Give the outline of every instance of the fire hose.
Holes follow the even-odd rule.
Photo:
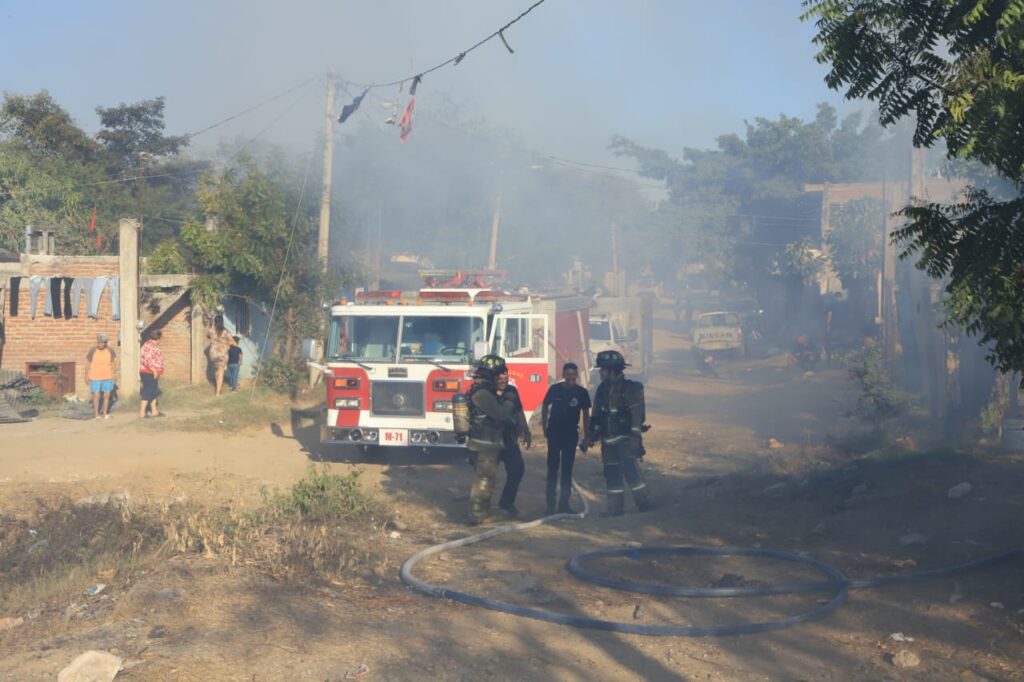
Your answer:
[[[984,558],[944,567],[895,576],[855,579],[848,578],[838,567],[802,554],[758,548],[726,547],[670,546],[610,549],[574,555],[568,562],[568,571],[578,579],[618,590],[655,595],[701,598],[735,598],[823,592],[831,596],[811,610],[795,615],[772,620],[712,626],[649,625],[568,615],[519,605],[430,584],[415,577],[412,572],[417,563],[428,557],[512,532],[525,530],[556,521],[585,518],[589,512],[589,505],[575,481],[572,488],[584,503],[583,512],[576,514],[554,514],[527,522],[504,525],[473,535],[426,548],[407,559],[401,567],[400,576],[405,584],[425,594],[523,617],[579,628],[653,636],[705,637],[741,635],[778,630],[824,618],[848,601],[849,590],[907,584],[989,567],[1024,555],[1024,549],[1012,549]],[[813,568],[825,576],[825,580],[797,582],[775,585],[730,587],[682,587],[633,582],[601,575],[583,567],[590,561],[609,558],[625,558],[636,560],[655,556],[729,556],[752,557],[789,562]]]

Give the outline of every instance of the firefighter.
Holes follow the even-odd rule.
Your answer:
[[[477,476],[470,493],[469,525],[477,525],[485,521],[489,514],[498,465],[504,449],[506,433],[518,428],[515,400],[507,393],[500,397],[497,392],[497,377],[506,370],[504,359],[496,355],[486,355],[479,360],[475,375],[475,382],[468,395],[470,419],[470,430],[466,446],[475,454],[475,465]]]
[[[589,446],[600,441],[604,477],[606,481],[607,516],[620,516],[624,513],[625,497],[625,486],[627,482],[638,511],[647,511],[654,508],[637,462],[644,454],[642,434],[645,430],[645,403],[642,383],[625,378],[622,371],[628,366],[619,351],[608,350],[599,352],[596,361],[601,380],[594,397],[590,431],[585,445]]]
[[[514,415],[515,425],[512,429],[505,432],[504,445],[500,460],[504,466],[506,474],[506,482],[499,500],[499,507],[510,517],[518,517],[519,512],[515,504],[518,489],[525,472],[525,464],[519,445],[521,441],[527,451],[530,447],[532,439],[519,394],[515,386],[510,384],[507,366],[496,378],[497,395],[503,399],[512,401],[515,405]]]

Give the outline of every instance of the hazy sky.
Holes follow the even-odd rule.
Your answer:
[[[469,55],[462,64],[433,73],[420,85],[417,106],[426,107],[442,93],[492,124],[517,130],[529,146],[542,152],[589,161],[607,161],[609,136],[617,133],[678,153],[685,146],[709,147],[719,133],[742,131],[742,120],[785,113],[810,118],[818,101],[842,102],[822,84],[825,69],[814,62],[813,26],[799,22],[800,0],[735,0],[721,3],[691,0],[548,0],[505,34],[516,54],[512,55],[496,40]],[[414,74],[461,51],[525,9],[533,0],[146,0],[0,0],[0,88],[27,94],[46,87],[87,129],[95,129],[94,107],[165,95],[170,132],[196,131],[333,67],[351,81],[383,82]],[[279,118],[264,135],[268,139],[306,150],[322,122],[323,90],[311,87],[271,104],[195,140],[199,147],[211,146],[223,135],[255,135]],[[368,100],[368,113],[382,121],[387,112]],[[389,100],[397,96],[396,89],[379,92]]]

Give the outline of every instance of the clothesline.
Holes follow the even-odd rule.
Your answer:
[[[105,291],[109,286],[113,320],[120,320],[119,295],[119,276],[104,276],[85,278],[34,275],[27,277],[11,277],[10,286],[10,318],[18,317],[20,312],[20,297],[22,280],[28,280],[29,288],[29,312],[32,319],[37,319],[40,288],[44,294],[43,316],[48,316],[57,319],[67,319],[78,318],[81,308],[81,298],[85,294],[87,305],[86,311],[89,318],[98,319],[99,306]]]

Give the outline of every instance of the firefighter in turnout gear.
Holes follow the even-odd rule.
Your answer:
[[[487,355],[480,359],[475,374],[475,382],[468,395],[470,418],[470,430],[466,446],[475,454],[475,465],[477,477],[471,489],[469,517],[470,525],[476,525],[484,521],[489,515],[498,467],[505,444],[505,434],[518,428],[516,402],[510,396],[498,397],[496,379],[506,370],[504,359],[495,355]]]
[[[621,516],[624,512],[626,483],[630,488],[634,503],[640,512],[654,508],[637,462],[644,454],[642,435],[645,430],[645,403],[642,383],[625,378],[622,371],[627,365],[621,353],[609,350],[598,353],[596,364],[600,371],[601,382],[595,393],[592,416],[586,446],[601,442],[601,453],[608,503],[607,516]]]

